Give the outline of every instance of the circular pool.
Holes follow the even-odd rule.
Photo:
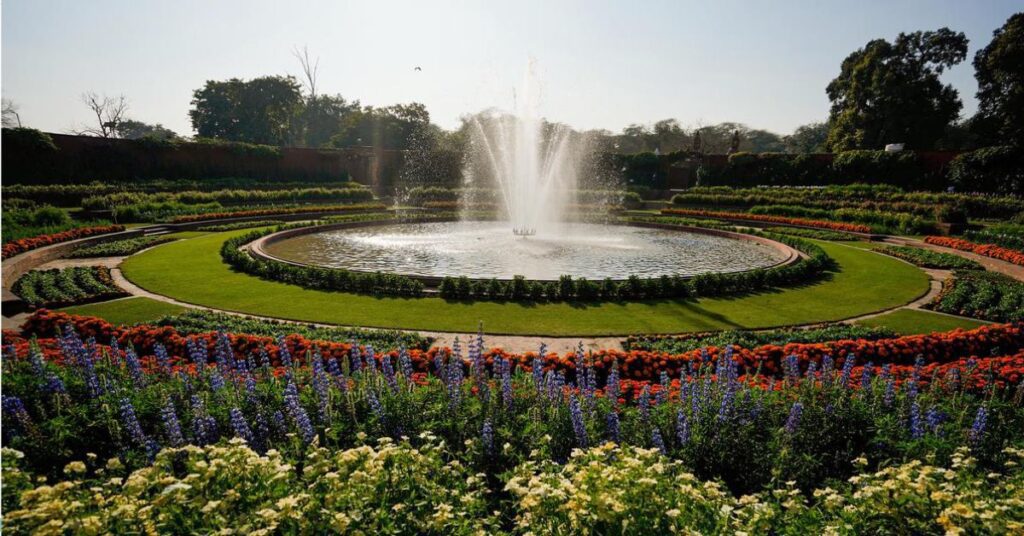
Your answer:
[[[736,272],[768,267],[793,260],[796,252],[781,244],[734,233],[692,228],[685,230],[633,226],[570,223],[530,236],[516,236],[507,222],[455,221],[316,229],[312,228],[268,236],[255,245],[256,253],[287,262],[367,272],[387,272],[425,278],[466,277],[473,279],[510,279],[517,274],[535,280],[554,280],[565,274],[595,280],[608,278],[619,280],[634,276],[648,278],[666,275],[692,276],[710,272]]]

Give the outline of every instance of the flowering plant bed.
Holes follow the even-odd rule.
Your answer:
[[[327,213],[384,210],[385,206],[378,203],[319,206],[304,206],[281,208],[255,209],[230,212],[217,212],[177,216],[172,219],[171,223],[186,223],[200,221],[249,217],[312,213]]]
[[[971,252],[980,255],[1002,260],[1017,265],[1024,266],[1024,253],[1011,249],[991,244],[978,244],[965,240],[951,237],[933,236],[929,236],[925,238],[925,242],[931,244]]]
[[[156,235],[158,236],[146,236],[102,243],[77,249],[67,256],[70,258],[84,258],[118,256],[125,256],[133,254],[148,248],[175,240],[173,237]]]
[[[11,290],[33,307],[58,307],[107,300],[128,295],[115,284],[107,267],[103,266],[83,266],[58,269],[29,271],[15,282]]]
[[[660,214],[669,215],[706,217],[731,220],[741,220],[801,226],[827,229],[844,232],[865,233],[871,233],[872,229],[868,226],[858,224],[817,220],[779,216],[733,212],[726,212],[690,209],[663,209]]]
[[[1018,281],[1002,274],[973,271],[956,271],[953,277],[944,281],[942,291],[928,307],[933,310],[947,313],[1000,322],[1024,321],[1024,282]]]
[[[2,249],[2,260],[18,254],[45,246],[96,235],[123,231],[125,226],[117,225],[82,227],[58,233],[37,236],[13,241],[4,245]]]
[[[881,253],[896,257],[921,267],[943,269],[976,270],[984,270],[983,266],[975,261],[951,254],[938,252],[916,247],[884,246],[875,249]]]

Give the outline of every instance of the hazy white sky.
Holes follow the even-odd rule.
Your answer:
[[[784,133],[802,124],[827,118],[826,84],[838,73],[841,59],[873,38],[893,39],[899,32],[951,27],[970,38],[969,59],[943,76],[960,90],[967,114],[973,113],[975,85],[970,60],[1011,14],[1024,8],[1021,0],[741,1],[664,2],[512,0],[502,2],[378,1],[355,2],[147,0],[3,0],[2,11],[2,94],[16,102],[25,125],[61,133],[89,118],[79,96],[85,90],[129,97],[132,118],[169,127],[183,135],[193,133],[187,115],[192,91],[209,79],[248,78],[268,74],[300,74],[291,49],[304,45],[320,57],[320,90],[378,106],[417,100],[426,104],[435,122],[449,129],[457,124],[460,115],[492,106],[508,107],[530,56],[537,60],[544,88],[541,111],[547,118],[585,129],[602,128],[617,131],[628,124],[676,117],[685,125],[735,121]]]

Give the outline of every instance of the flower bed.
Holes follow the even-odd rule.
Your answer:
[[[972,260],[948,253],[943,253],[916,247],[888,246],[876,248],[878,252],[901,259],[921,267],[943,269],[974,270],[984,270],[983,266]]]
[[[1017,265],[1024,266],[1024,253],[1010,249],[991,244],[978,244],[965,240],[951,237],[933,236],[929,236],[925,238],[925,242],[931,244],[971,252],[980,255],[1002,260]]]
[[[225,219],[249,217],[281,215],[308,213],[326,213],[382,210],[387,207],[378,203],[368,203],[366,204],[319,206],[305,206],[281,208],[258,209],[229,212],[218,212],[199,214],[178,216],[172,219],[172,223],[186,223],[199,221]]]
[[[16,281],[12,288],[13,292],[19,296],[32,307],[61,307],[76,304],[106,300],[124,296],[128,294],[115,284],[107,267],[103,266],[84,266],[59,269],[29,271]]]
[[[636,335],[627,337],[622,343],[625,350],[650,351],[676,354],[713,346],[724,347],[731,344],[751,348],[768,344],[777,345],[792,343],[819,343],[847,339],[864,339],[873,340],[898,337],[897,333],[889,329],[839,323],[810,329],[788,328],[760,331],[750,331],[736,330],[676,335]]]
[[[117,225],[82,227],[58,233],[37,236],[13,241],[3,246],[2,251],[2,259],[6,259],[15,255],[46,246],[96,235],[123,231],[125,226]]]
[[[976,356],[1011,355],[1024,346],[1024,323],[983,326],[975,329],[873,340],[851,339],[817,343],[768,344],[749,349],[739,346],[699,349],[673,354],[663,352],[600,350],[589,353],[586,358],[594,369],[598,383],[603,384],[613,369],[623,379],[658,382],[663,372],[674,378],[693,367],[715,359],[727,353],[746,374],[758,374],[767,378],[782,378],[788,366],[804,371],[813,363],[819,367],[826,355],[842,367],[851,357],[856,365],[871,363],[876,367],[888,364],[904,372],[913,366],[918,356],[924,356],[928,365],[946,364]],[[215,334],[208,333],[186,337],[170,326],[159,327],[147,326],[117,327],[101,319],[42,310],[29,317],[22,329],[22,337],[51,337],[63,326],[70,325],[84,337],[92,337],[99,341],[117,340],[121,346],[133,345],[141,355],[153,354],[156,343],[163,345],[171,357],[188,355],[188,339],[202,342],[211,352],[215,347]],[[316,350],[325,357],[343,358],[353,349],[349,343],[311,340],[295,333],[283,339],[289,354],[299,359],[308,351]],[[229,337],[230,347],[241,356],[266,350],[273,365],[280,365],[280,341],[266,336],[235,334]],[[563,355],[548,353],[543,356],[543,369],[565,373],[569,380],[575,379],[581,357],[571,352]],[[512,354],[499,349],[484,349],[484,360],[490,368],[497,359],[508,359],[518,369],[531,369],[536,353]],[[408,354],[415,371],[428,372],[438,354],[446,351],[435,347],[426,351],[410,350]],[[396,350],[387,354],[396,357]]]
[[[957,271],[953,277],[944,281],[942,291],[928,307],[937,311],[998,322],[1024,321],[1024,283],[1002,274],[971,271]]]
[[[67,257],[72,258],[84,258],[118,256],[128,256],[148,248],[175,240],[174,238],[165,236],[146,236],[122,240],[112,241],[76,249]]]
[[[850,223],[836,222],[768,215],[762,215],[746,213],[683,209],[663,209],[660,214],[671,215],[705,217],[730,220],[740,220],[782,224],[826,229],[844,232],[869,233],[873,230],[868,226]]]

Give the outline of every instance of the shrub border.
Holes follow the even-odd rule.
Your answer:
[[[665,276],[645,279],[634,276],[624,280],[590,281],[563,276],[558,281],[534,281],[518,276],[510,280],[455,278],[421,278],[397,274],[375,273],[311,266],[275,258],[262,251],[262,246],[269,242],[318,231],[343,228],[378,226],[389,222],[376,220],[320,225],[299,224],[255,231],[226,240],[221,249],[221,258],[236,270],[270,280],[300,285],[305,288],[341,291],[378,295],[420,296],[427,292],[439,294],[441,298],[501,301],[612,301],[647,299],[705,297],[739,294],[808,282],[833,267],[834,262],[821,248],[809,241],[784,235],[751,231],[741,233],[717,229],[667,223],[634,222],[623,225],[726,235],[786,249],[790,256],[776,265],[739,272],[702,274],[694,276]],[[436,219],[410,219],[392,223],[421,223],[427,221],[444,221]],[[430,282],[437,288],[426,291]]]

